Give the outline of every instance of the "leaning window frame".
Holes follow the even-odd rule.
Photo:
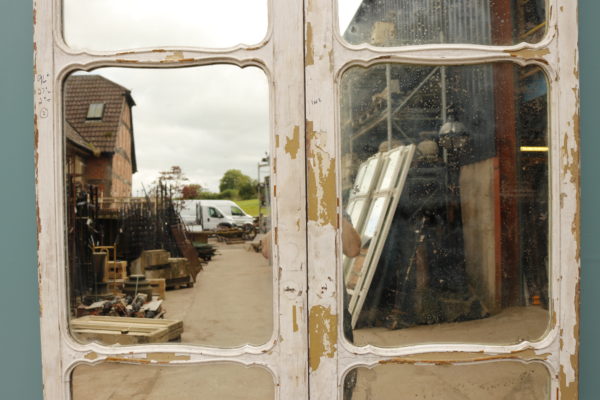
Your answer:
[[[75,51],[66,44],[62,36],[62,0],[34,0],[34,94],[35,164],[37,205],[40,312],[44,397],[48,399],[71,399],[70,375],[76,365],[109,362],[123,362],[135,364],[190,365],[219,362],[230,362],[266,368],[272,375],[276,400],[307,396],[308,361],[296,354],[307,354],[306,303],[306,245],[304,189],[305,173],[304,140],[304,98],[302,40],[302,3],[291,4],[268,0],[269,25],[266,36],[260,43],[251,46],[241,45],[220,49],[185,47],[148,48],[108,52]],[[63,101],[62,84],[70,72],[106,67],[153,68],[172,68],[223,64],[260,67],[268,77],[270,94],[270,138],[273,232],[273,335],[265,345],[218,348],[183,344],[161,344],[111,347],[95,343],[79,344],[69,335],[66,264],[64,172]]]
[[[417,364],[443,364],[480,363],[506,360],[543,363],[548,369],[551,383],[549,392],[552,399],[573,399],[578,397],[579,273],[580,264],[579,247],[579,108],[577,27],[577,2],[546,1],[548,29],[543,39],[535,44],[522,43],[508,46],[445,44],[381,48],[366,44],[350,45],[342,39],[339,32],[336,0],[319,2],[308,0],[305,6],[305,34],[307,158],[308,197],[307,214],[309,288],[316,288],[309,292],[310,385],[311,399],[342,399],[344,375],[352,368],[358,366],[373,367],[382,363]],[[341,170],[339,87],[343,71],[353,65],[365,66],[388,62],[429,65],[449,65],[509,62],[522,66],[535,64],[543,70],[549,83],[549,130],[550,260],[551,311],[549,331],[538,341],[524,341],[513,345],[447,344],[441,343],[389,348],[370,346],[356,347],[345,340],[341,321],[343,316],[341,236],[341,180],[335,174]],[[336,110],[335,119],[330,110]]]

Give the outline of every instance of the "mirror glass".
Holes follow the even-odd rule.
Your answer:
[[[236,347],[246,344],[259,345],[267,342],[273,333],[273,276],[269,260],[261,255],[261,240],[270,231],[269,182],[269,94],[267,78],[259,68],[216,65],[202,67],[171,69],[134,69],[102,68],[89,73],[75,72],[64,81],[65,198],[66,202],[70,319],[71,334],[79,341],[117,345],[178,342],[221,347]]]
[[[542,70],[537,66],[520,67],[506,62],[483,65],[457,66],[424,66],[388,64],[349,68],[341,77],[342,201],[344,214],[342,230],[346,338],[358,345],[396,346],[438,342],[459,342],[509,344],[542,338],[549,324],[549,251],[547,80]]]
[[[199,365],[176,366],[138,365],[115,363],[101,363],[97,365],[79,365],[74,368],[71,378],[72,399],[77,400],[114,400],[121,399],[172,400],[218,399],[229,400],[266,400],[275,398],[275,391],[273,377],[266,369],[259,367],[249,367],[232,363],[214,363]]]
[[[546,0],[353,0],[338,0],[338,21],[341,36],[350,44],[356,45],[365,44],[384,47],[431,44],[456,43],[490,45],[509,45],[523,42],[538,43],[546,34]]]
[[[267,0],[239,0],[217,1],[171,0],[167,2],[158,0],[63,0],[63,33],[65,41],[71,48],[78,50],[107,51],[125,50],[141,48],[159,48],[168,46],[222,48],[243,44],[250,45],[259,43],[266,36],[268,23]]]
[[[545,400],[550,398],[550,375],[546,367],[540,363],[507,362],[498,362],[456,365],[409,365],[395,364],[379,365],[371,369],[362,367],[351,370],[346,376],[344,383],[344,400],[366,400],[370,399],[385,400],[410,399],[477,400],[481,399],[498,400],[512,399],[517,400]]]

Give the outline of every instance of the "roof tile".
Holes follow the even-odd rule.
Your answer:
[[[85,140],[102,152],[114,152],[119,121],[122,110],[127,100],[134,106],[129,90],[99,75],[72,75],[66,80],[64,93],[65,97],[65,117],[67,121],[81,136]],[[93,103],[105,103],[102,120],[86,120],[89,105]]]

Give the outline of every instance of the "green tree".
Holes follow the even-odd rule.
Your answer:
[[[251,178],[243,173],[238,169],[231,169],[226,171],[220,181],[219,189],[222,193],[232,189],[238,192],[241,199],[249,199],[256,196],[256,182]]]
[[[255,180],[250,179],[242,184],[242,185],[239,189],[239,193],[241,200],[245,200],[257,197],[257,185]]]
[[[239,189],[244,180],[245,175],[238,169],[231,169],[226,171],[220,181],[219,190],[222,192],[228,189]]]

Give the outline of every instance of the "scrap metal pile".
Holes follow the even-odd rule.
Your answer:
[[[120,317],[149,318],[160,318],[164,315],[166,310],[162,306],[163,301],[156,296],[148,302],[148,295],[144,293],[139,293],[134,297],[130,295],[122,296],[116,296],[109,300],[93,301],[92,297],[84,298],[84,302],[77,307],[76,317],[80,317],[88,315],[96,315]]]

